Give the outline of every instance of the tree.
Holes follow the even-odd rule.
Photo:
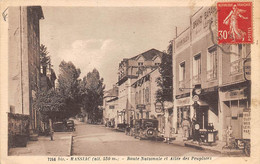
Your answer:
[[[98,106],[101,105],[102,105],[103,99],[103,94],[105,87],[103,83],[103,78],[101,78],[97,69],[93,69],[93,71],[88,73],[87,76],[83,77],[83,79],[81,83],[81,87],[82,103],[83,108],[88,114],[91,119],[91,120],[96,121],[101,118]]]
[[[78,70],[72,62],[68,62],[62,61],[59,66],[60,69],[60,73],[58,77],[58,85],[57,89],[61,97],[64,99],[65,103],[64,109],[66,112],[65,118],[70,118],[68,117],[74,116],[79,113],[80,109],[80,106],[81,98],[79,93],[80,89],[79,87],[80,81],[79,77],[81,72],[79,68]]]
[[[56,120],[64,115],[65,114],[60,114],[65,112],[64,110],[65,102],[62,96],[55,90],[53,89],[49,89],[51,90],[40,90],[37,92],[36,93],[36,97],[33,104],[34,108],[35,109],[41,113],[42,121],[47,122],[49,119]]]
[[[48,56],[49,52],[47,51],[47,47],[45,45],[41,44],[40,47],[40,64],[43,70],[43,74],[46,75],[46,70],[48,65],[51,64],[51,60],[49,54]]]
[[[162,105],[164,101],[173,101],[173,82],[172,63],[172,41],[170,41],[170,43],[167,49],[167,52],[163,54],[160,66],[159,67],[159,71],[161,75],[161,76],[156,79],[157,84],[159,88],[156,92],[156,101],[162,103]]]

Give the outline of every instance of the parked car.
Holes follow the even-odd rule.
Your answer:
[[[65,126],[64,122],[54,122],[53,124],[53,128],[54,132],[62,132],[66,130],[66,126]]]
[[[75,125],[73,120],[67,120],[66,123],[66,129],[69,131],[75,131]]]
[[[135,138],[144,139],[153,139],[151,138],[157,139],[158,135],[158,120],[156,119],[142,119],[138,120],[135,120],[134,127],[134,134]]]

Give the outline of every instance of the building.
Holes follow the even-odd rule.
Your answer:
[[[243,62],[250,58],[250,45],[217,45],[217,39],[214,34],[217,32],[216,21],[216,7],[211,6],[200,8],[190,19],[190,26],[182,32],[174,39],[173,66],[173,74],[175,74],[173,82],[174,88],[174,116],[173,125],[176,129],[176,133],[182,133],[181,126],[182,122],[186,119],[190,120],[195,119],[199,124],[201,129],[207,129],[209,125],[213,125],[218,132],[217,138],[222,141],[227,126],[233,126],[233,132],[236,138],[242,137],[242,120],[243,112],[250,107],[250,93],[245,91],[250,91],[250,82],[244,78]],[[200,92],[195,92],[196,89]]]
[[[18,114],[22,116],[28,116],[30,124],[29,123],[29,128],[34,131],[37,129],[37,114],[32,105],[33,101],[36,92],[40,87],[40,32],[39,21],[44,18],[41,6],[20,6],[16,7],[8,7],[8,16],[9,26],[8,33],[9,45],[8,49],[9,53],[8,57],[9,77],[9,93],[9,97],[10,115]],[[10,125],[19,126],[19,121],[13,120],[13,124],[8,124]]]
[[[162,133],[163,133],[165,122],[165,113],[162,109],[162,107],[160,108],[156,107],[156,93],[159,88],[157,84],[157,78],[162,76],[161,75],[158,68],[157,68],[153,70],[149,70],[149,72],[145,71],[143,76],[139,76],[138,79],[135,80],[131,86],[132,86],[134,94],[132,94],[134,100],[133,103],[133,119],[152,119],[156,118],[157,119],[159,123],[158,130]]]
[[[113,88],[109,90],[104,92],[103,103],[103,122],[104,122],[106,126],[110,126],[109,125],[113,127],[114,126],[118,124],[114,121],[117,121],[116,116],[117,118],[118,106],[118,88],[117,86],[113,86]]]
[[[133,104],[134,104],[135,98],[134,100],[135,90],[131,87],[138,77],[143,76],[145,72],[149,72],[157,68],[161,62],[161,58],[163,54],[163,53],[155,49],[151,49],[141,54],[140,54],[128,59],[124,59],[120,62],[118,72],[118,80],[117,84],[119,89],[118,102],[118,107],[117,122],[119,126],[125,126],[125,124],[130,123],[130,119],[134,117],[134,112],[135,108]]]

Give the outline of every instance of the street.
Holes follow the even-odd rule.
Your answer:
[[[104,127],[104,125],[94,125],[76,122],[76,130],[74,134],[73,146],[72,155],[79,156],[107,156],[105,155],[114,156],[220,156],[222,155],[210,152],[187,147],[181,146],[174,144],[167,144],[162,142],[162,141],[140,140],[130,136],[125,135],[123,132],[120,132],[113,129]]]

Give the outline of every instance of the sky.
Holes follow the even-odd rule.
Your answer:
[[[175,27],[177,27],[178,34],[189,25],[189,17],[194,11],[186,7],[43,7],[44,19],[40,21],[40,42],[46,46],[51,57],[53,67],[57,75],[59,74],[59,65],[62,60],[67,62],[72,61],[77,68],[80,68],[82,77],[95,68],[100,72],[101,78],[103,76],[106,89],[110,89],[117,81],[117,73],[119,62],[125,58],[130,58],[153,48],[161,51],[166,50],[170,40],[172,40],[176,34]]]

